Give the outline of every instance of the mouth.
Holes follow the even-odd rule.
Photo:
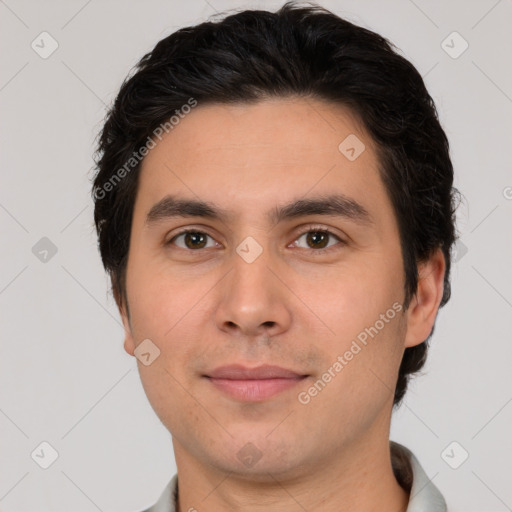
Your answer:
[[[247,402],[261,402],[296,386],[309,376],[295,372],[280,367],[267,365],[254,368],[249,368],[239,365],[222,366],[214,370],[203,376],[218,390],[236,400]]]

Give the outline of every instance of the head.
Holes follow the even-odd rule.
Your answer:
[[[265,436],[286,410],[293,410],[295,440],[322,435],[322,417],[341,419],[330,431],[340,444],[375,425],[382,412],[401,402],[410,376],[422,369],[438,309],[449,300],[450,249],[455,239],[453,173],[448,144],[433,102],[418,71],[382,36],[352,24],[319,7],[286,5],[277,12],[247,11],[180,30],[163,39],[138,64],[134,72],[123,84],[100,135],[94,188],[95,216],[100,250],[125,327],[125,348],[131,354],[144,339],[151,339],[161,354],[149,367],[139,364],[143,385],[159,417],[183,446],[192,447],[192,439],[202,439],[196,454],[222,466],[219,446],[228,439],[240,448],[249,438],[266,452],[279,451],[281,470],[301,461],[279,433]],[[211,389],[205,377],[214,367],[241,361],[248,364],[277,364],[307,375],[293,392],[294,402],[286,392],[270,400],[242,405]],[[198,403],[214,403],[215,421]],[[340,367],[333,364],[348,351],[352,353]],[[251,261],[242,257],[244,251],[256,257]],[[310,453],[322,454],[311,444]],[[179,233],[184,226],[192,233]]]

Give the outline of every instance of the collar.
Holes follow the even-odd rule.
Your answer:
[[[405,446],[390,440],[391,460],[393,469],[396,479],[403,488],[410,493],[409,503],[406,512],[447,512],[446,503],[442,495],[426,474],[415,455],[408,449]],[[178,484],[177,474],[175,474],[167,485],[156,504],[142,512],[176,512],[176,507]]]
[[[403,488],[410,493],[409,502],[406,512],[447,512],[446,502],[440,492],[428,477],[414,454],[406,447],[390,440],[391,460],[393,469],[396,479]]]

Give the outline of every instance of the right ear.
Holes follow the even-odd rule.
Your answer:
[[[120,311],[122,320],[125,334],[124,345],[124,349],[129,355],[134,356],[135,345],[130,324],[128,317],[124,308]]]
[[[124,349],[129,355],[134,356],[135,344],[133,336],[126,295],[125,295],[124,299],[120,295],[119,291],[114,288],[113,295],[119,310],[123,325],[124,333]]]

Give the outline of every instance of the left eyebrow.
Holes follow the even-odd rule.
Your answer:
[[[284,206],[274,208],[269,214],[269,218],[273,223],[278,223],[284,220],[292,219],[304,216],[321,215],[328,215],[342,217],[364,224],[372,224],[373,220],[367,209],[353,199],[341,194],[322,197],[308,198],[298,200]]]

